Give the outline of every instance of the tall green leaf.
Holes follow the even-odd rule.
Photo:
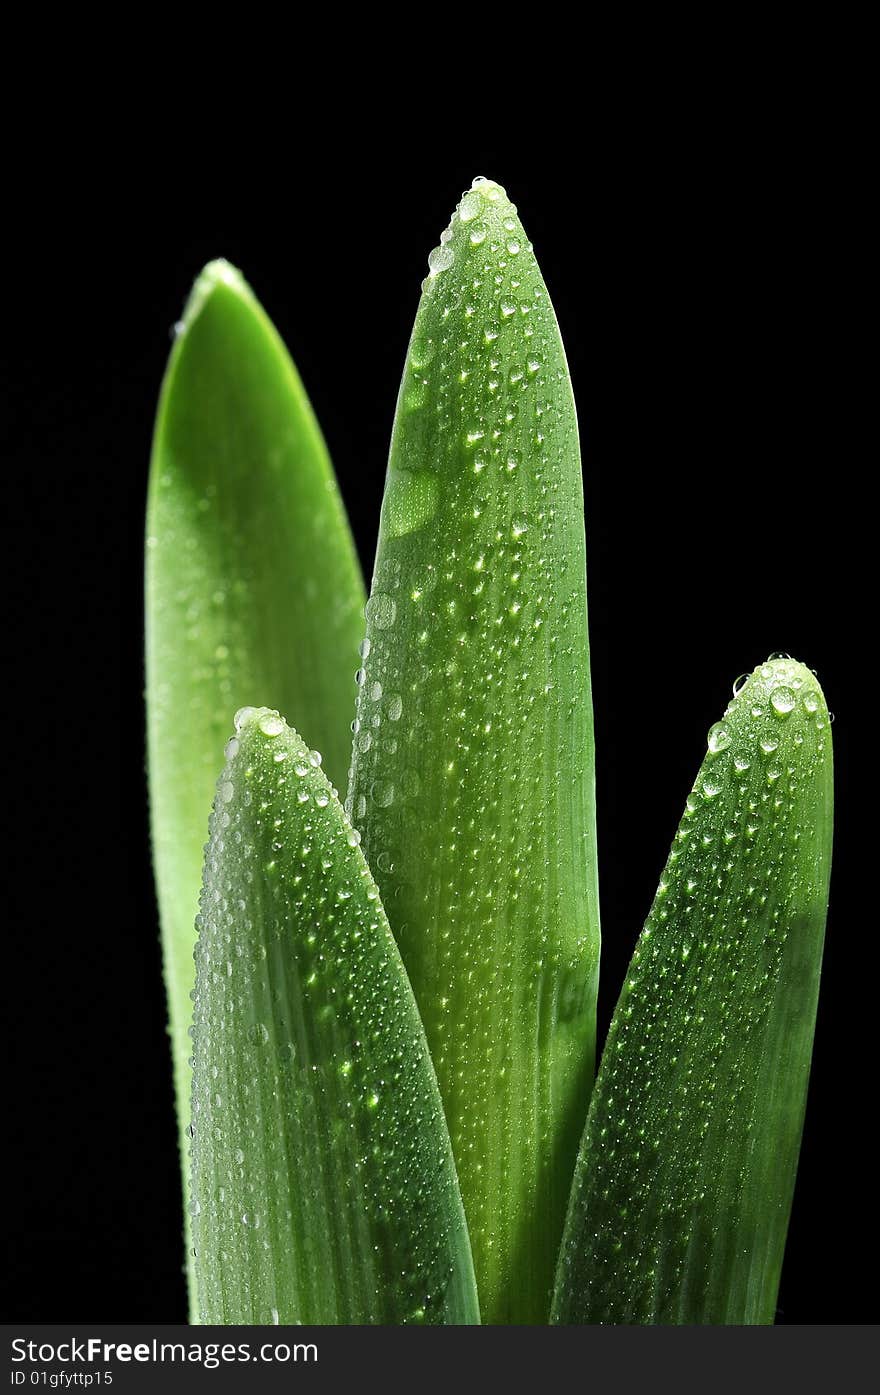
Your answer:
[[[708,736],[708,746],[614,1015],[583,1136],[558,1271],[554,1318],[565,1323],[755,1324],[773,1321],[805,1107],[826,916],[832,833],[832,753],[827,708],[814,674],[789,658],[774,658],[754,671]]]
[[[575,408],[559,330],[541,275],[514,207],[498,184],[479,179],[463,198],[429,263],[397,406],[367,625],[347,806],[364,844],[416,994],[444,1100],[471,1237],[484,1321],[545,1322],[585,1097],[592,1079],[599,941],[595,858],[593,740],[586,611],[583,501]]]
[[[196,916],[206,835],[216,775],[215,760],[228,726],[228,715],[255,691],[292,716],[324,754],[330,778],[340,782],[347,767],[350,742],[351,667],[362,632],[363,584],[326,449],[295,369],[277,334],[241,276],[225,262],[213,262],[197,280],[176,335],[159,403],[150,474],[146,544],[146,660],[149,782],[153,849],[184,1167],[190,1090],[189,1038]]]
[[[437,1085],[413,995],[355,832],[319,767],[320,760],[273,710],[239,712],[212,814],[199,926],[194,1028],[193,1155],[193,1227],[201,1318],[208,1323],[477,1323],[478,1311],[467,1232]]]

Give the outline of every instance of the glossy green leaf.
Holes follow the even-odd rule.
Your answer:
[[[256,691],[290,715],[323,753],[329,773],[337,782],[344,777],[350,750],[351,667],[362,632],[363,590],[353,546],[325,446],[293,364],[273,327],[238,272],[224,262],[214,262],[199,277],[177,332],[159,402],[149,485],[146,564],[146,658],[149,777],[154,864],[159,904],[181,1137],[189,1119],[190,1074],[188,1037],[194,970],[192,957],[205,841],[216,776],[216,761],[232,711]]]
[[[772,1323],[794,1184],[808,1081],[826,916],[832,835],[832,752],[827,708],[814,674],[789,658],[774,658],[752,673],[708,737],[708,746],[614,1015],[582,1139],[557,1279],[554,1318],[565,1323],[757,1324]]]
[[[544,1323],[593,1061],[599,940],[595,859],[593,741],[586,611],[583,497],[575,409],[559,331],[537,263],[513,205],[498,184],[479,179],[463,198],[429,263],[398,401],[367,622],[347,809],[359,829],[420,1007],[444,1101],[469,1226],[484,1321]]]
[[[358,839],[319,766],[319,759],[273,710],[250,708],[238,713],[212,815],[199,923],[193,1042],[193,1227],[201,1320],[210,1323],[470,1323],[479,1321],[470,1250],[442,1107],[415,1001]]]

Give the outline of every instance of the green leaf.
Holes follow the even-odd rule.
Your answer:
[[[805,1107],[826,916],[832,833],[832,752],[827,708],[814,674],[789,658],[774,658],[754,671],[708,736],[708,746],[614,1015],[584,1131],[559,1265],[553,1318],[564,1323],[756,1324],[773,1321]]]
[[[470,1323],[479,1321],[469,1244],[439,1093],[413,995],[356,835],[312,753],[274,711],[250,708],[238,713],[212,815],[199,926],[193,1043],[193,1226],[201,1318],[207,1323]]]
[[[290,715],[323,752],[331,779],[342,780],[350,751],[351,667],[362,632],[363,591],[353,546],[325,447],[296,371],[270,322],[238,272],[222,261],[209,264],[195,284],[172,350],[158,409],[149,487],[146,564],[146,656],[149,778],[153,845],[184,1169],[190,1091],[189,1046],[195,929],[204,847],[216,775],[216,757],[228,727],[228,714],[256,691]]]
[[[592,1079],[599,941],[595,858],[593,740],[586,611],[583,501],[575,408],[559,331],[538,266],[514,208],[499,185],[480,179],[463,198],[429,263],[398,400],[367,626],[347,808],[360,831],[420,1007],[443,1096],[469,1227],[484,1321],[545,1322],[585,1099]]]

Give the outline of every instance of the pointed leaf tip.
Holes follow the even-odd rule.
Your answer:
[[[256,305],[256,300],[242,273],[226,259],[218,258],[207,263],[194,282],[181,319],[177,328],[178,336],[185,333],[192,325],[217,289],[224,288]]]

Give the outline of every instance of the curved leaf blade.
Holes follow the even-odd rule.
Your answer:
[[[360,831],[419,1004],[444,1100],[471,1236],[484,1322],[544,1322],[593,1062],[599,943],[595,842],[593,739],[586,609],[583,498],[575,408],[559,330],[540,272],[514,207],[498,184],[479,179],[463,198],[429,263],[397,405],[367,625],[347,807]]]
[[[833,810],[832,753],[827,707],[814,674],[791,659],[772,659],[754,671],[714,728],[612,1021],[581,1144],[557,1278],[553,1318],[564,1323],[759,1324],[773,1321],[806,1100],[828,897]]]
[[[293,717],[319,745],[332,778],[341,779],[349,759],[351,661],[362,633],[363,589],[353,546],[327,452],[298,375],[275,330],[239,273],[225,262],[214,262],[198,278],[178,330],[161,392],[151,462],[146,537],[146,668],[148,759],[152,838],[184,1170],[191,1081],[188,1060],[195,929],[205,841],[216,776],[216,757],[228,728],[228,715],[255,690]]]
[[[473,1323],[479,1320],[468,1237],[439,1093],[413,995],[358,840],[315,757],[275,711],[248,709],[238,714],[213,812],[199,924],[193,1041],[193,1229],[201,1318],[207,1323]]]

